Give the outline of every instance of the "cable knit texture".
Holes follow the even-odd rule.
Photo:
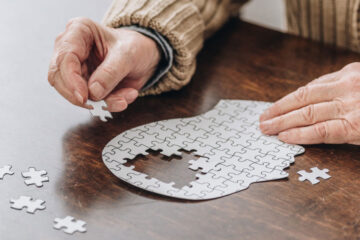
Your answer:
[[[359,0],[286,0],[288,29],[290,33],[298,35],[328,44],[350,49],[358,52],[360,51],[358,38],[359,26]]]
[[[131,0],[114,0],[104,19],[104,23],[110,27],[116,28],[122,26],[137,25],[155,30],[167,39],[174,49],[174,61],[171,69],[164,77],[151,88],[140,94],[142,95],[157,94],[167,91],[179,89],[189,82],[196,69],[196,56],[202,47],[204,40],[221,27],[229,17],[232,11],[244,4],[248,0]],[[358,33],[359,29],[359,0],[285,0],[287,9],[288,30],[291,33],[326,43],[359,51]]]

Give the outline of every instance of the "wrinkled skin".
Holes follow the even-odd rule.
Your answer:
[[[264,134],[274,135],[278,134],[278,138],[284,142],[296,144],[315,144],[324,143],[337,144],[346,143],[360,145],[360,63],[351,63],[339,71],[325,75],[315,80],[284,97],[275,103],[260,116],[260,128]]]
[[[48,75],[48,81],[62,96],[72,103],[79,106],[90,108],[86,103],[88,98],[96,101],[104,99],[108,105],[108,110],[114,112],[119,112],[125,110],[129,104],[133,102],[138,96],[138,92],[154,73],[160,60],[161,55],[156,43],[151,39],[135,31],[120,28],[115,29],[104,26],[85,18],[76,18],[69,21],[64,32],[56,38],[54,52],[50,65]]]
[[[98,100],[104,99],[108,105],[108,109],[113,112],[121,112],[138,97],[138,92],[154,73],[160,60],[161,54],[155,42],[151,39],[135,31],[120,28],[114,29],[103,26],[85,18],[76,18],[69,21],[64,32],[56,38],[54,52],[49,69],[48,78],[50,84],[64,97],[73,104],[84,107],[89,108],[86,104],[87,99]],[[278,135],[279,139],[285,142],[294,144],[345,143],[360,145],[360,63],[351,63],[339,71],[325,75],[315,80],[284,97],[275,103],[260,116],[260,128],[263,133],[270,135]]]

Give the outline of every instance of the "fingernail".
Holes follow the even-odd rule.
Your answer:
[[[268,133],[270,128],[271,128],[272,123],[271,120],[266,120],[268,121],[264,121],[260,123],[260,128],[262,132],[266,134],[267,133]]]
[[[84,100],[81,94],[77,91],[75,91],[74,94],[76,98],[79,102],[81,104],[85,103],[84,102]]]
[[[289,136],[288,132],[282,132],[278,135],[278,139],[280,139],[282,141],[287,141],[287,140]]]
[[[124,101],[118,101],[116,102],[112,104],[111,105],[112,112],[113,111],[119,112],[125,110],[127,107],[127,103]]]
[[[103,97],[104,91],[105,90],[98,82],[94,82],[90,87],[90,89],[89,87],[91,93],[95,98],[100,99]]]
[[[124,96],[127,102],[130,103],[134,101],[137,97],[138,95],[138,91],[134,89],[135,90],[131,90]]]

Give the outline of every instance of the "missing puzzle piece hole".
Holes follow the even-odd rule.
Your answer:
[[[178,188],[182,188],[183,186],[190,185],[188,184],[196,179],[196,174],[199,172],[189,169],[189,160],[195,160],[199,158],[199,156],[195,155],[193,151],[186,151],[182,149],[178,151],[182,152],[181,156],[173,155],[169,157],[161,154],[161,150],[156,151],[149,149],[147,149],[148,155],[138,155],[134,158],[127,161],[124,165],[128,167],[133,165],[135,166],[134,170],[148,175],[148,178],[155,178],[166,183],[175,182],[174,187]]]

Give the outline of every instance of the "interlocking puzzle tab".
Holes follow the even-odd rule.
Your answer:
[[[56,218],[54,220],[54,228],[58,230],[63,229],[64,232],[68,234],[72,234],[78,231],[79,232],[83,233],[86,232],[86,227],[85,229],[86,222],[85,222],[81,220],[77,220],[73,217],[72,216],[68,216],[62,219],[58,218]]]
[[[88,99],[87,104],[92,106],[94,108],[88,111],[90,111],[90,112],[93,117],[99,117],[101,121],[106,122],[107,122],[107,118],[113,118],[111,113],[103,108],[106,108],[107,106],[106,102],[102,100],[102,101],[95,102]]]
[[[42,205],[46,202],[40,199],[34,200],[30,197],[26,196],[21,196],[20,198],[16,199],[11,199],[10,201],[11,205],[10,207],[17,210],[21,210],[24,208],[28,209],[27,210],[27,213],[35,213],[36,210],[44,210],[46,206]]]
[[[221,100],[213,109],[203,114],[189,118],[167,120],[151,123],[131,129],[122,133],[109,142],[103,150],[103,161],[113,174],[119,178],[133,185],[143,189],[167,196],[178,198],[194,200],[210,199],[228,195],[248,188],[251,183],[285,178],[289,175],[283,170],[288,167],[294,162],[294,156],[303,153],[305,149],[300,146],[287,144],[280,141],[275,137],[263,135],[259,129],[259,117],[262,112],[269,107],[271,103],[253,101],[233,100]],[[150,178],[145,174],[134,170],[134,165],[125,166],[129,159],[133,159],[139,154],[147,155],[148,148],[155,151],[160,150],[162,154],[169,157],[174,154],[181,155],[179,150],[192,151],[201,158],[189,161],[189,168],[194,171],[201,170],[202,174],[197,174],[197,179],[180,189],[174,187],[172,183],[166,183],[154,178]]]
[[[22,176],[27,179],[24,180],[24,181],[26,185],[34,185],[38,187],[42,187],[43,186],[43,182],[48,182],[49,180],[50,179],[46,176],[44,176],[48,173],[44,170],[37,171],[35,168],[31,167],[30,167],[27,172],[22,172]]]
[[[2,180],[3,179],[5,175],[12,175],[15,173],[11,171],[12,166],[10,165],[5,165],[5,166],[0,168],[0,180]]]
[[[311,168],[312,173],[311,171],[310,173],[303,170],[296,172],[300,175],[301,175],[298,179],[300,180],[298,181],[303,181],[307,180],[311,182],[313,185],[318,183],[320,182],[318,179],[318,178],[329,179],[331,176],[326,173],[330,171],[328,169],[324,169],[320,170],[320,169],[316,167],[312,167],[314,168]]]

